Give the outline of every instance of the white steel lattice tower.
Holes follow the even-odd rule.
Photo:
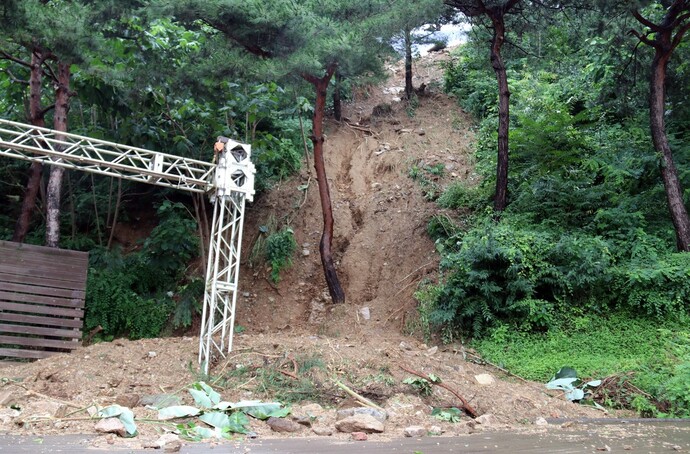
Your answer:
[[[250,161],[251,153],[251,146],[238,143],[220,136],[215,149],[218,153],[214,185],[215,191],[211,198],[214,208],[210,246],[208,255],[207,276],[200,337],[199,361],[207,374],[211,363],[220,357],[214,353],[224,357],[232,348],[239,273],[245,200],[253,200],[255,167]]]
[[[93,173],[193,192],[209,194],[214,207],[214,211],[208,258],[202,325],[200,335],[199,361],[207,374],[211,361],[231,350],[237,294],[245,201],[253,201],[255,168],[251,161],[251,147],[220,136],[215,146],[215,164],[135,147],[0,119],[0,155]]]

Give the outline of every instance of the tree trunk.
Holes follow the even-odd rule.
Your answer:
[[[491,47],[491,63],[497,77],[499,94],[498,148],[496,186],[494,204],[494,211],[501,212],[507,207],[508,169],[509,147],[509,103],[510,93],[508,85],[506,69],[501,54],[501,49],[505,39],[505,27],[503,14],[499,12],[495,12],[491,15],[494,31]]]
[[[331,249],[333,234],[333,218],[331,201],[323,154],[323,145],[324,141],[323,130],[323,124],[327,95],[328,84],[335,70],[335,65],[333,64],[328,67],[325,77],[319,78],[309,75],[302,76],[315,87],[316,99],[313,118],[313,132],[312,139],[314,151],[314,165],[316,173],[324,223],[320,246],[321,259],[330,295],[334,303],[345,303],[345,295],[338,278],[333,261]]]
[[[404,31],[405,57],[405,98],[409,100],[412,97],[414,90],[412,79],[413,76],[412,71],[412,42],[411,31],[408,27]]]
[[[341,94],[342,76],[336,72],[335,77],[335,85],[333,93],[334,118],[337,122],[342,120],[342,103]]]
[[[48,184],[47,199],[46,243],[50,247],[59,247],[60,231],[60,224],[59,220],[62,182],[65,168],[58,166],[52,166]],[[70,92],[69,90],[70,78],[70,64],[61,62],[58,65],[58,86],[56,92],[56,99],[54,123],[54,130],[59,131],[66,132],[68,124],[68,116]],[[56,135],[56,139],[65,139],[59,135]]]
[[[22,243],[28,233],[31,217],[34,210],[42,176],[42,164],[39,162],[33,162],[30,167],[29,176],[20,212],[13,235],[12,241],[18,242]],[[32,55],[29,85],[30,89],[29,108],[29,123],[35,126],[41,127],[45,127],[44,114],[41,105],[42,79],[42,67],[44,60],[43,54],[38,50],[34,49]]]
[[[667,66],[673,50],[672,43],[672,30],[665,30],[656,34],[655,55],[652,64],[652,71],[650,83],[650,123],[652,137],[655,149],[661,156],[661,172],[669,208],[677,239],[677,247],[679,251],[690,251],[690,219],[683,198],[683,192],[675,165],[665,129],[664,113],[665,91],[665,83]]]

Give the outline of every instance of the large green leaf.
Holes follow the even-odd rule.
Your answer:
[[[284,407],[279,403],[274,402],[272,403],[261,403],[249,406],[244,406],[238,409],[255,418],[262,420],[268,419],[270,417],[274,417],[281,418],[289,415],[291,410],[290,407]]]
[[[220,412],[208,412],[200,416],[199,419],[209,425],[216,428],[224,428],[230,426],[230,419],[226,413]]]
[[[158,417],[159,420],[163,420],[177,418],[195,416],[200,414],[201,410],[195,407],[189,406],[176,406],[166,407],[159,410]]]
[[[134,437],[137,433],[137,428],[134,419],[134,413],[128,408],[115,404],[98,411],[98,416],[105,418],[112,417],[117,417],[122,423],[129,437]]]
[[[199,382],[192,384],[193,388],[188,389],[190,393],[198,405],[204,408],[211,408],[215,405],[219,403],[221,398],[220,394],[213,390],[210,386],[203,382]]]

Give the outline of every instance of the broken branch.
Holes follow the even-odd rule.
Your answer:
[[[374,408],[385,412],[385,410],[370,400],[362,396],[351,389],[342,383],[336,380],[334,384],[358,401],[366,406]]]
[[[441,382],[436,381],[432,380],[429,376],[419,372],[409,369],[402,365],[400,365],[400,368],[409,373],[417,376],[426,380],[430,383],[438,386],[445,389],[450,392],[458,398],[461,402],[463,408],[467,414],[474,418],[476,418],[478,415],[475,409],[470,405],[466,399],[457,392],[448,386]]]

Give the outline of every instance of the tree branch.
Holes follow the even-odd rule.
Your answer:
[[[26,67],[31,68],[31,63],[24,61],[13,56],[3,50],[0,50],[0,56],[2,56],[2,59],[6,59]]]
[[[649,39],[648,37],[641,34],[636,30],[632,29],[628,32],[635,36],[642,42],[652,47],[656,48],[658,46],[657,45],[654,41]]]
[[[679,45],[684,35],[690,28],[690,23],[686,23],[676,34],[673,39],[671,47],[672,52],[678,45]]]
[[[24,79],[20,79],[15,76],[9,69],[5,69],[5,72],[9,75],[10,79],[12,82],[24,85],[29,85],[29,81]]]
[[[643,17],[639,11],[637,10],[632,10],[632,15],[643,25],[649,28],[654,32],[659,32],[662,30],[660,26]]]

